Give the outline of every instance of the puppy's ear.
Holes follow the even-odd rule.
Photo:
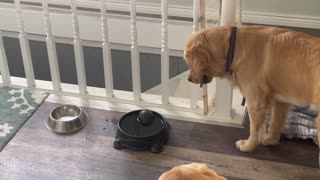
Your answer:
[[[220,180],[228,180],[224,177],[219,175],[214,171],[210,169],[209,168],[207,165],[208,164],[198,164],[198,170],[204,175],[210,177],[216,177],[213,179]]]
[[[176,170],[172,170],[170,171],[165,173],[160,176],[158,180],[182,180],[180,171]]]

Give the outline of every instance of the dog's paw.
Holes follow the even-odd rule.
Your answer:
[[[240,151],[245,152],[251,152],[255,150],[256,146],[256,144],[251,144],[253,143],[249,144],[251,143],[247,140],[239,140],[236,142],[236,146]]]
[[[275,136],[271,134],[266,133],[266,134],[263,135],[261,143],[264,145],[277,145],[279,144],[280,136]]]
[[[244,145],[246,141],[247,140],[239,140],[236,142],[236,146],[239,150],[240,148],[240,147]]]

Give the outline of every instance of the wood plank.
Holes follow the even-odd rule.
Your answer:
[[[151,166],[142,162],[127,161],[123,161],[116,159],[113,157],[95,155],[89,152],[97,136],[95,135],[88,135],[84,138],[83,133],[77,133],[70,136],[63,136],[52,133],[45,129],[41,130],[28,129],[24,128],[15,138],[5,150],[1,152],[0,161],[0,166],[1,178],[8,179],[18,179],[22,177],[25,179],[54,179],[62,177],[66,179],[106,179],[115,180],[126,179],[141,180],[146,178],[151,179],[156,179],[160,174],[168,169],[164,167],[155,165]],[[104,147],[107,148],[114,148],[110,147]]]
[[[221,174],[225,176],[237,177],[247,179],[301,179],[301,177],[307,177],[311,180],[320,178],[320,171],[316,168],[310,168],[299,166],[241,157],[176,147],[167,146],[164,152],[159,154],[145,153],[129,151],[119,151],[112,148],[113,138],[88,134],[85,138],[81,132],[70,136],[63,136],[52,133],[44,129],[42,130],[27,129],[25,128],[15,138],[4,151],[0,158],[0,171],[5,173],[8,178],[14,177],[17,174],[32,178],[51,177],[67,177],[71,179],[102,179],[106,176],[111,179],[119,179],[131,177],[134,179],[142,179],[149,176],[153,179],[172,166],[194,162],[204,162]],[[143,176],[139,173],[135,173],[133,169],[139,169],[139,171],[145,171]]]
[[[44,103],[9,143],[0,154],[0,179],[56,179],[60,178],[69,179],[101,179],[120,180],[125,179],[136,180],[157,179],[160,174],[170,169],[174,166],[194,162],[204,162],[219,173],[231,179],[309,179],[320,179],[320,172],[318,168],[303,167],[296,164],[307,164],[311,161],[317,164],[317,159],[310,159],[318,152],[308,149],[309,145],[304,143],[299,144],[289,140],[287,144],[269,149],[264,147],[256,153],[246,154],[238,152],[234,146],[234,140],[247,134],[246,129],[219,126],[173,120],[169,119],[172,129],[169,144],[161,154],[153,154],[149,152],[135,152],[127,150],[116,151],[112,146],[116,129],[116,123],[124,113],[113,112],[95,109],[85,108],[90,118],[85,128],[76,133],[68,135],[58,135],[46,129],[44,123],[51,109],[58,104]],[[262,160],[266,158],[272,161]],[[294,156],[302,156],[297,158]]]
[[[169,122],[172,127],[169,143],[170,146],[192,149],[211,152],[233,155],[264,160],[273,161],[311,167],[318,167],[317,158],[318,160],[318,147],[310,140],[294,140],[282,139],[280,145],[271,147],[259,146],[255,152],[251,153],[244,153],[235,148],[235,142],[239,139],[248,137],[249,130],[247,129],[204,124],[168,119]],[[83,108],[89,114],[89,122],[84,129],[78,133],[115,137],[117,122],[124,113],[88,108]],[[53,103],[43,103],[33,116],[24,126],[31,129],[45,129],[44,121],[48,116],[51,109],[58,105]]]

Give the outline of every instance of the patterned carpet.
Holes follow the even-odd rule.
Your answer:
[[[13,88],[5,86],[0,86],[0,152],[13,137],[21,127],[29,118],[39,106],[47,96],[47,94],[36,92],[32,92],[28,90],[24,89]]]

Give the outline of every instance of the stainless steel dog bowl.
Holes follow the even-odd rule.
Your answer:
[[[74,132],[81,129],[82,128],[86,125],[88,116],[87,115],[82,109],[81,107],[73,105],[60,105],[62,106],[58,106],[51,111],[49,117],[46,122],[46,127],[50,130],[57,133],[69,133]]]

